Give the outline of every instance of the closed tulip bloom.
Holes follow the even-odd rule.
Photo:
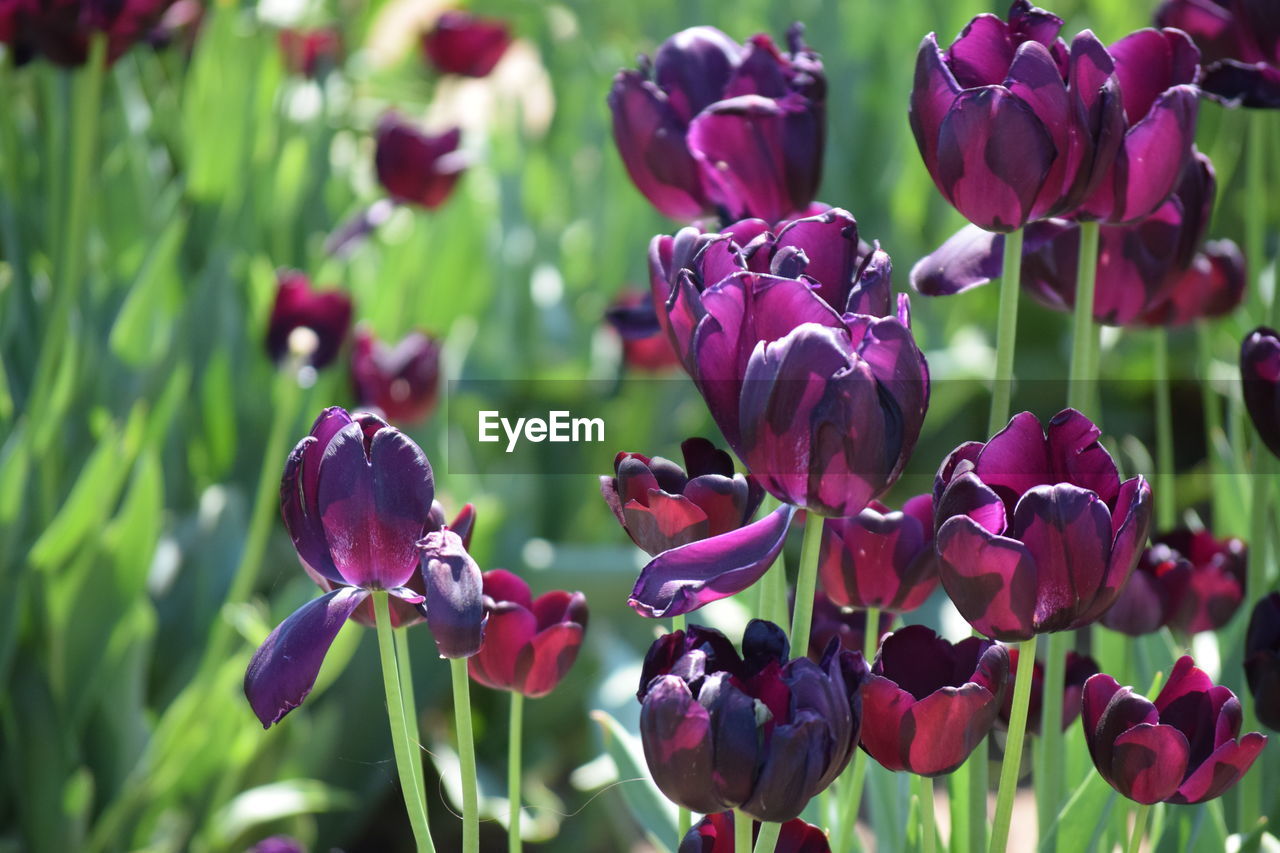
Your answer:
[[[924,625],[910,625],[892,633],[883,641],[863,690],[864,723],[860,742],[865,752],[888,769],[932,777],[954,772],[989,732],[996,719],[1009,679],[1009,656],[1006,647],[974,636],[952,645]]]
[[[683,441],[681,447],[685,468],[664,458],[621,452],[614,458],[615,475],[600,477],[601,492],[614,515],[636,545],[653,556],[678,546],[736,530],[751,521],[765,494],[754,479],[735,473],[732,458],[705,438],[695,437]]]
[[[411,423],[423,420],[434,410],[439,392],[441,343],[421,331],[411,332],[392,347],[382,342],[365,329],[356,332],[352,355],[351,372],[356,397],[361,407],[378,409],[389,420],[400,423]]]
[[[1114,603],[1147,541],[1151,512],[1151,488],[1141,476],[1121,483],[1114,461],[1098,441],[1099,429],[1080,412],[1067,408],[1053,417],[1045,431],[1031,412],[1018,413],[989,443],[970,442],[960,446],[945,459],[935,480],[936,540],[942,584],[960,612],[979,633],[1006,642],[1027,640],[1033,635],[1077,628],[1097,620]]]
[[[352,306],[351,299],[345,293],[335,290],[323,291],[313,290],[308,277],[298,271],[284,270],[279,273],[277,291],[270,316],[265,345],[269,356],[279,364],[291,355],[300,356],[304,362],[315,368],[325,367],[336,357],[350,329]]]
[[[908,500],[901,511],[891,511],[876,500],[854,517],[841,519],[825,519],[819,559],[819,575],[826,593],[835,604],[859,608],[871,607],[896,612],[912,611],[922,605],[938,584],[937,564],[933,541],[933,498],[926,494]]]
[[[441,14],[433,27],[422,39],[423,50],[430,64],[442,73],[473,77],[485,77],[491,72],[511,44],[511,36],[505,23],[501,20],[478,17],[463,11],[450,10]]]
[[[1268,739],[1257,732],[1239,735],[1243,715],[1239,701],[1227,687],[1216,686],[1188,655],[1179,659],[1154,703],[1121,686],[1109,675],[1097,674],[1085,683],[1082,719],[1086,742],[1098,773],[1120,794],[1142,805],[1163,802],[1182,804],[1202,803],[1220,796],[1244,777]]]
[[[863,652],[867,622],[867,611],[838,605],[832,601],[824,591],[820,590],[815,593],[812,614],[812,625],[808,649],[808,657],[816,662],[820,661],[833,638],[845,650]],[[877,642],[893,629],[895,614],[888,611],[880,611],[876,626]]]
[[[1064,732],[1080,714],[1083,688],[1088,678],[1100,671],[1096,662],[1090,657],[1067,651],[1064,672],[1063,708],[1061,724]],[[1043,663],[1038,658],[1033,665],[1033,677],[1027,721],[1027,729],[1034,734],[1041,734],[1044,669]],[[1010,720],[1019,653],[1018,648],[1009,648],[1009,687],[1000,708],[997,725],[1007,731]]]
[[[1262,724],[1275,731],[1280,731],[1280,592],[1273,592],[1259,600],[1252,612],[1245,639],[1244,666],[1248,685],[1253,698],[1255,715]]]
[[[380,121],[376,135],[375,165],[378,180],[391,198],[398,202],[419,206],[429,210],[437,208],[448,199],[466,165],[465,157],[459,150],[461,130],[455,127],[437,135],[427,134],[393,114],[389,114]]]
[[[638,695],[641,701],[640,732],[647,764],[658,788],[674,803],[704,814],[736,808],[761,821],[783,822],[796,818],[811,798],[830,785],[848,763],[856,743],[861,717],[860,689],[867,671],[860,655],[831,647],[819,665],[803,657],[788,660],[789,647],[784,631],[771,623],[752,619],[744,634],[741,656],[720,632],[697,626],[659,638],[646,655]]]
[[[471,677],[487,687],[518,692],[530,698],[545,696],[553,690],[575,661],[585,633],[588,617],[586,597],[580,592],[552,591],[533,599],[527,582],[511,572],[498,569],[483,573],[484,606],[488,617],[484,645],[468,662]]]
[[[1113,58],[1090,31],[1081,32],[1068,47],[1058,36],[1062,19],[1023,0],[1014,0],[1006,21],[987,13],[974,18],[945,52],[931,33],[920,45],[910,106],[910,122],[923,160],[941,193],[968,221],[988,231],[1009,232],[1037,219],[1072,212],[1098,184],[1116,156],[1125,124]]]
[[[676,853],[735,853],[734,829],[736,816],[731,810],[708,815],[691,827],[682,840]],[[782,826],[774,849],[775,853],[830,853],[831,849],[826,835],[822,829],[797,818],[786,822]],[[759,822],[753,822],[752,837],[754,841],[760,830]]]
[[[801,26],[795,24],[787,34],[788,52],[782,52],[767,35],[757,35],[741,46],[715,27],[695,27],[678,32],[659,47],[652,61],[642,56],[639,70],[619,71],[608,97],[615,141],[632,182],[660,212],[675,219],[688,220],[716,212],[729,221],[753,216],[775,221],[804,209],[813,199],[820,181],[825,131],[826,82],[820,58],[803,43]]]
[[[18,65],[40,56],[55,64],[68,67],[82,65],[87,61],[91,36],[103,34],[106,40],[106,61],[111,64],[137,43],[146,39],[175,0],[59,0],[5,0],[0,5],[0,41],[8,45]]]
[[[1243,340],[1240,356],[1240,366],[1242,381],[1242,392],[1247,411],[1260,438],[1273,454],[1280,457],[1280,338],[1274,330],[1267,327],[1258,327]]]
[[[296,29],[281,30],[277,37],[285,67],[289,72],[311,79],[320,77],[337,66],[340,61],[343,49],[341,32],[333,27],[322,27],[308,30]]]
[[[1194,40],[1202,55],[1203,69],[1197,85],[1208,94],[1227,105],[1273,109],[1280,108],[1280,18],[1274,5],[1266,0],[1166,0],[1156,12],[1156,25],[1183,30]]]

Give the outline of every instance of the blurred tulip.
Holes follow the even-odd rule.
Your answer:
[[[650,294],[626,292],[617,299],[606,313],[606,319],[622,340],[623,363],[630,369],[648,373],[659,373],[680,366],[681,362],[670,341],[658,322]]]
[[[104,33],[106,40],[106,61],[110,65],[137,43],[147,38],[175,0],[42,0],[3,0],[0,4],[0,41],[10,46],[16,64],[22,64],[40,55],[58,66],[82,66],[88,59],[90,38],[96,33]]]
[[[1267,737],[1255,732],[1238,737],[1242,718],[1241,704],[1228,688],[1215,685],[1188,655],[1179,659],[1154,703],[1119,685],[1110,675],[1097,674],[1085,682],[1082,719],[1086,741],[1098,772],[1118,793],[1140,804],[1164,802],[1183,804],[1203,803],[1221,795],[1243,777],[1265,745]]]
[[[1259,600],[1252,612],[1245,639],[1244,666],[1247,682],[1253,699],[1255,715],[1262,724],[1275,731],[1280,731],[1280,592],[1273,592]]]
[[[950,773],[960,766],[992,728],[1010,679],[1008,650],[1004,646],[973,636],[953,645],[923,625],[910,625],[896,631],[884,639],[863,690],[864,723],[861,738],[862,749],[887,769],[932,777]]]
[[[393,114],[386,114],[378,124],[375,163],[378,180],[391,198],[398,202],[416,205],[430,210],[439,207],[448,199],[466,165],[465,156],[458,150],[462,132],[456,127],[437,135],[426,134]]]
[[[1166,0],[1156,12],[1157,26],[1177,28],[1188,33],[1200,50],[1204,65],[1198,84],[1207,94],[1228,105],[1272,109],[1280,108],[1280,17],[1274,4],[1263,0]]]
[[[825,131],[826,83],[820,58],[804,44],[800,24],[787,31],[789,53],[782,53],[767,35],[757,35],[741,46],[715,27],[695,27],[678,32],[659,47],[652,62],[641,56],[640,69],[619,71],[608,96],[616,144],[633,183],[662,214],[686,221],[715,212],[728,221],[752,216],[774,221],[803,210],[813,199],[820,181]]]
[[[271,358],[279,364],[292,354],[315,368],[325,367],[336,357],[349,331],[352,311],[351,298],[339,291],[314,291],[306,275],[296,271],[285,270],[278,273],[278,287],[269,322],[266,339],[266,348]]]
[[[321,77],[339,64],[343,50],[342,34],[336,27],[322,27],[313,29],[283,29],[278,34],[279,45],[285,68],[291,73],[311,79]]]
[[[852,518],[825,520],[819,559],[819,576],[828,597],[837,605],[905,612],[919,608],[938,585],[937,563],[933,540],[933,508],[931,496],[926,494],[908,500],[901,511],[891,511],[876,500]]]
[[[478,17],[463,11],[449,10],[440,15],[433,28],[422,37],[423,50],[430,64],[442,73],[474,77],[485,77],[491,72],[511,44],[511,37],[505,22],[495,19]]]
[[[1080,714],[1083,688],[1087,679],[1100,671],[1095,661],[1087,656],[1068,650],[1065,663],[1062,722],[1062,728],[1065,732]],[[1037,735],[1041,733],[1044,669],[1043,663],[1038,658],[1033,665],[1033,678],[1027,722],[1027,730]],[[1019,649],[1010,647],[1009,652],[1009,686],[999,710],[997,725],[1007,731],[1012,709],[1013,695],[1019,655]]]
[[[618,452],[614,464],[616,475],[600,477],[601,492],[614,515],[635,544],[652,556],[682,545],[736,530],[749,522],[762,502],[764,493],[754,479],[735,473],[732,457],[704,437],[685,439],[681,446],[685,469],[661,457],[650,458],[637,453]]]
[[[812,615],[812,625],[808,649],[808,657],[816,662],[820,661],[832,639],[836,639],[841,648],[851,651],[863,652],[868,615],[866,610],[840,606],[832,601],[822,590],[815,593]],[[877,648],[880,640],[893,629],[896,614],[881,610],[877,622]]]
[[[677,853],[735,853],[734,842],[735,815],[731,810],[706,816],[688,831],[681,842]],[[831,849],[826,835],[822,829],[797,818],[786,822],[782,826],[773,853],[830,853]],[[760,823],[753,822],[752,839],[756,839],[760,830]]]
[[[674,803],[704,814],[736,808],[759,820],[783,822],[796,818],[811,798],[829,786],[847,764],[856,745],[861,718],[860,690],[867,672],[860,655],[831,647],[819,665],[803,657],[788,660],[788,643],[784,631],[772,623],[753,619],[744,632],[742,656],[720,632],[697,626],[659,638],[650,649],[644,663],[638,695],[641,701],[640,732],[647,764],[658,788]]]
[[[1072,212],[1096,186],[1116,156],[1125,124],[1114,63],[1108,52],[1089,30],[1076,35],[1069,49],[1059,36],[1062,19],[1023,0],[1014,0],[1006,21],[987,13],[974,18],[945,52],[931,33],[920,45],[910,106],[910,122],[923,160],[941,193],[967,220],[988,231],[1009,232],[1037,219]]]
[[[1274,455],[1280,457],[1280,338],[1275,331],[1267,327],[1259,327],[1249,334],[1242,343],[1240,358],[1243,398],[1253,424],[1263,442]]]
[[[1095,621],[1114,603],[1146,543],[1151,516],[1151,490],[1140,475],[1121,484],[1114,461],[1098,441],[1099,429],[1077,410],[1065,409],[1051,420],[1046,434],[1032,413],[1019,413],[988,443],[972,442],[961,445],[944,460],[934,484],[940,580],[960,612],[979,633],[1007,642],[1025,640],[1036,634],[1077,628]]]
[[[356,334],[352,355],[351,370],[355,393],[360,406],[376,408],[389,420],[399,423],[414,423],[425,419],[435,409],[440,383],[440,343],[423,332],[417,331],[409,333],[394,346],[389,346],[378,340],[368,330],[360,329]]]

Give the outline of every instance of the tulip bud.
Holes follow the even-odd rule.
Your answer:
[[[456,127],[437,135],[427,135],[391,113],[381,119],[377,132],[375,163],[378,180],[393,199],[400,202],[417,205],[430,210],[439,207],[449,198],[466,164],[464,155],[458,150],[462,132]]]
[[[431,30],[422,37],[422,46],[428,61],[441,73],[480,78],[489,75],[511,44],[511,36],[504,21],[475,16],[463,11],[450,10],[442,13]]]
[[[422,332],[411,332],[393,347],[382,343],[366,330],[358,330],[353,348],[351,370],[356,396],[362,406],[376,408],[390,420],[401,423],[411,423],[423,420],[435,409],[440,383],[440,343]]]
[[[425,618],[434,638],[441,657],[454,659],[471,657],[482,647],[487,619],[483,599],[483,578],[480,570],[467,551],[460,536],[452,530],[446,529],[426,534],[417,544],[421,557],[421,570],[425,591]]]
[[[1252,612],[1245,638],[1244,665],[1248,685],[1253,698],[1255,715],[1262,724],[1275,731],[1280,731],[1280,592],[1273,592],[1259,600]]]

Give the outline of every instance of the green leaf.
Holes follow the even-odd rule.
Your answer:
[[[1106,827],[1106,820],[1115,801],[1115,791],[1095,772],[1090,772],[1077,787],[1065,804],[1054,821],[1040,836],[1040,852],[1056,850],[1060,853],[1077,853],[1095,848],[1100,834]]]
[[[217,828],[215,836],[220,845],[229,846],[255,827],[292,817],[352,808],[357,801],[352,794],[313,779],[291,779],[272,783],[247,790],[239,794],[217,813],[211,824]]]
[[[674,848],[670,841],[679,842],[675,806],[664,797],[650,778],[637,740],[614,718],[605,711],[595,709],[590,715],[602,727],[605,750],[617,767],[620,791],[629,808],[653,845],[661,853],[670,853]]]
[[[186,232],[187,220],[183,215],[171,219],[152,245],[144,264],[133,283],[112,327],[109,341],[111,350],[127,364],[134,366],[156,363],[168,349],[181,294],[176,260]]]

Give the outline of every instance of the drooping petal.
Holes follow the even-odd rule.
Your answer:
[[[1002,255],[1004,237],[971,224],[965,226],[936,250],[916,263],[910,273],[911,284],[920,293],[930,296],[953,295],[986,283],[999,277],[1003,268]]]
[[[418,543],[421,554],[421,570],[426,590],[426,619],[441,656],[449,658],[467,658],[477,653],[482,646],[487,618],[483,601],[483,576],[478,566],[465,549],[459,536],[451,530],[432,532]]]

